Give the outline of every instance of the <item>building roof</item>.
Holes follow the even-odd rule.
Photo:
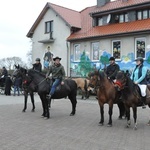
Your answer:
[[[122,0],[116,0],[118,1],[109,2],[105,4],[106,5],[100,7],[94,6],[88,7],[83,10],[80,12],[70,9],[60,6],[51,3],[47,3],[35,22],[29,31],[27,35],[27,37],[32,37],[34,31],[43,17],[49,8],[50,9],[51,9],[57,14],[67,23],[70,28],[72,27],[80,29],[79,31],[73,33],[69,36],[67,40],[69,41],[73,40],[90,38],[95,37],[101,37],[108,36],[116,34],[125,34],[133,32],[140,32],[150,30],[150,19],[149,19],[138,21],[124,23],[110,24],[102,26],[93,27],[92,22],[93,24],[93,20],[90,14],[98,13],[117,9],[126,8],[131,6],[135,6],[143,4],[150,3],[150,0],[129,0],[126,2],[122,2]]]
[[[82,11],[81,12],[81,21],[82,19],[81,26],[81,30],[77,32],[72,33],[68,38],[68,41],[80,39],[85,39],[95,37],[110,36],[110,35],[128,33],[133,32],[137,32],[141,31],[150,30],[150,27],[148,23],[147,25],[147,22],[150,23],[150,19],[138,21],[123,23],[109,24],[102,26],[93,27],[92,22],[93,22],[92,17],[88,14],[94,13],[105,11],[111,10],[123,7],[134,6],[138,4],[143,4],[147,2],[150,3],[150,0],[129,0],[126,2],[122,2],[122,0],[116,0],[118,1],[109,2],[104,5],[105,6],[99,7],[96,6],[90,7]]]
[[[137,33],[150,30],[150,19],[146,19],[144,20],[140,20],[131,22],[121,23],[107,25],[94,27],[87,31],[88,32],[82,33],[77,33],[79,32],[70,35],[68,38],[68,41],[80,39],[84,39],[88,38],[99,37],[112,36],[122,34],[126,34]]]
[[[51,9],[63,19],[65,23],[66,22],[67,23],[69,27],[81,28],[81,23],[80,12],[67,8],[60,6],[50,3],[47,3],[38,17],[31,28],[27,34],[27,37],[32,37],[32,36],[34,32],[34,31],[38,25],[42,18],[45,14],[49,8]]]
[[[126,7],[129,7],[135,5],[142,5],[140,4],[150,2],[150,0],[130,0],[126,1],[120,0],[116,0],[118,1],[114,1],[106,3],[104,6],[100,7],[98,7],[92,12],[90,13],[95,13],[99,12],[108,11],[112,10],[119,9]]]

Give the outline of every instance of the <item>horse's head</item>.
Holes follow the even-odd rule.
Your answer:
[[[98,85],[98,83],[99,85],[98,80],[100,80],[99,73],[99,71],[96,71],[89,73],[88,77],[89,75],[89,82],[88,89],[86,90],[90,91],[94,91],[94,90]]]
[[[117,87],[119,91],[125,88],[125,86],[127,82],[127,76],[125,72],[123,71],[119,71],[117,74],[115,83],[115,87]]]
[[[13,77],[22,77],[27,74],[27,70],[25,68],[21,67],[18,65],[19,66],[15,65],[15,69],[16,68],[13,73],[13,75],[12,73]]]

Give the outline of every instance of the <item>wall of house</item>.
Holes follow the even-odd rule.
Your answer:
[[[71,43],[71,55],[70,64],[71,76],[87,76],[87,74],[91,71],[96,68],[98,69],[102,69],[109,64],[109,59],[112,55],[113,54],[112,45],[112,41],[116,41],[120,40],[121,42],[121,55],[120,59],[116,60],[116,64],[117,62],[122,70],[127,70],[132,71],[135,64],[135,40],[137,38],[144,38],[146,39],[145,44],[145,53],[146,55],[144,64],[150,69],[150,35],[141,35],[139,36],[132,36],[113,38],[105,39],[101,39],[85,41],[75,42]],[[92,42],[99,42],[99,59],[96,61],[92,60],[93,56],[92,51]],[[79,61],[75,61],[74,46],[74,45],[79,44],[80,44],[80,48],[81,52],[80,59]]]
[[[48,45],[51,47],[51,51],[54,55],[54,57],[58,56],[62,58],[61,62],[65,69],[67,75],[68,67],[68,60],[70,59],[66,58],[70,55],[68,54],[69,50],[69,46],[67,49],[67,45],[66,40],[67,38],[70,34],[70,26],[69,28],[66,24],[59,15],[58,15],[51,9],[49,9],[44,16],[34,32],[34,34],[32,40],[32,50],[33,64],[37,57],[41,58],[42,61],[41,62],[43,66],[43,61],[44,55],[47,50],[46,49]],[[49,39],[49,34],[45,34],[45,22],[50,21],[52,20],[54,21],[53,28],[53,34],[54,42],[52,43],[39,43],[38,41]]]

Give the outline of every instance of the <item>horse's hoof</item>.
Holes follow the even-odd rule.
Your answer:
[[[23,112],[25,112],[24,108],[22,111]]]
[[[31,110],[31,112],[35,112],[35,110]]]
[[[103,123],[99,122],[99,126],[103,126]]]
[[[149,126],[150,126],[150,121],[146,124]]]
[[[41,114],[41,118],[44,118],[46,116],[42,115]]]
[[[126,128],[129,128],[130,125],[126,125]]]
[[[107,127],[112,127],[112,124],[107,124]]]
[[[70,113],[70,116],[74,116],[76,114],[74,113]]]
[[[135,130],[137,130],[137,127],[132,128]]]
[[[44,117],[44,120],[48,120],[50,118],[48,117]]]

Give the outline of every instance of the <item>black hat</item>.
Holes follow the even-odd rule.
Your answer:
[[[109,60],[110,62],[111,60],[115,61],[115,58],[114,57],[110,57]]]
[[[61,58],[59,58],[58,56],[52,59],[55,61],[57,59],[61,60]]]
[[[142,57],[138,57],[134,60],[136,61],[140,61],[142,64],[144,61]]]
[[[35,62],[36,61],[40,61],[40,58],[36,58]]]

